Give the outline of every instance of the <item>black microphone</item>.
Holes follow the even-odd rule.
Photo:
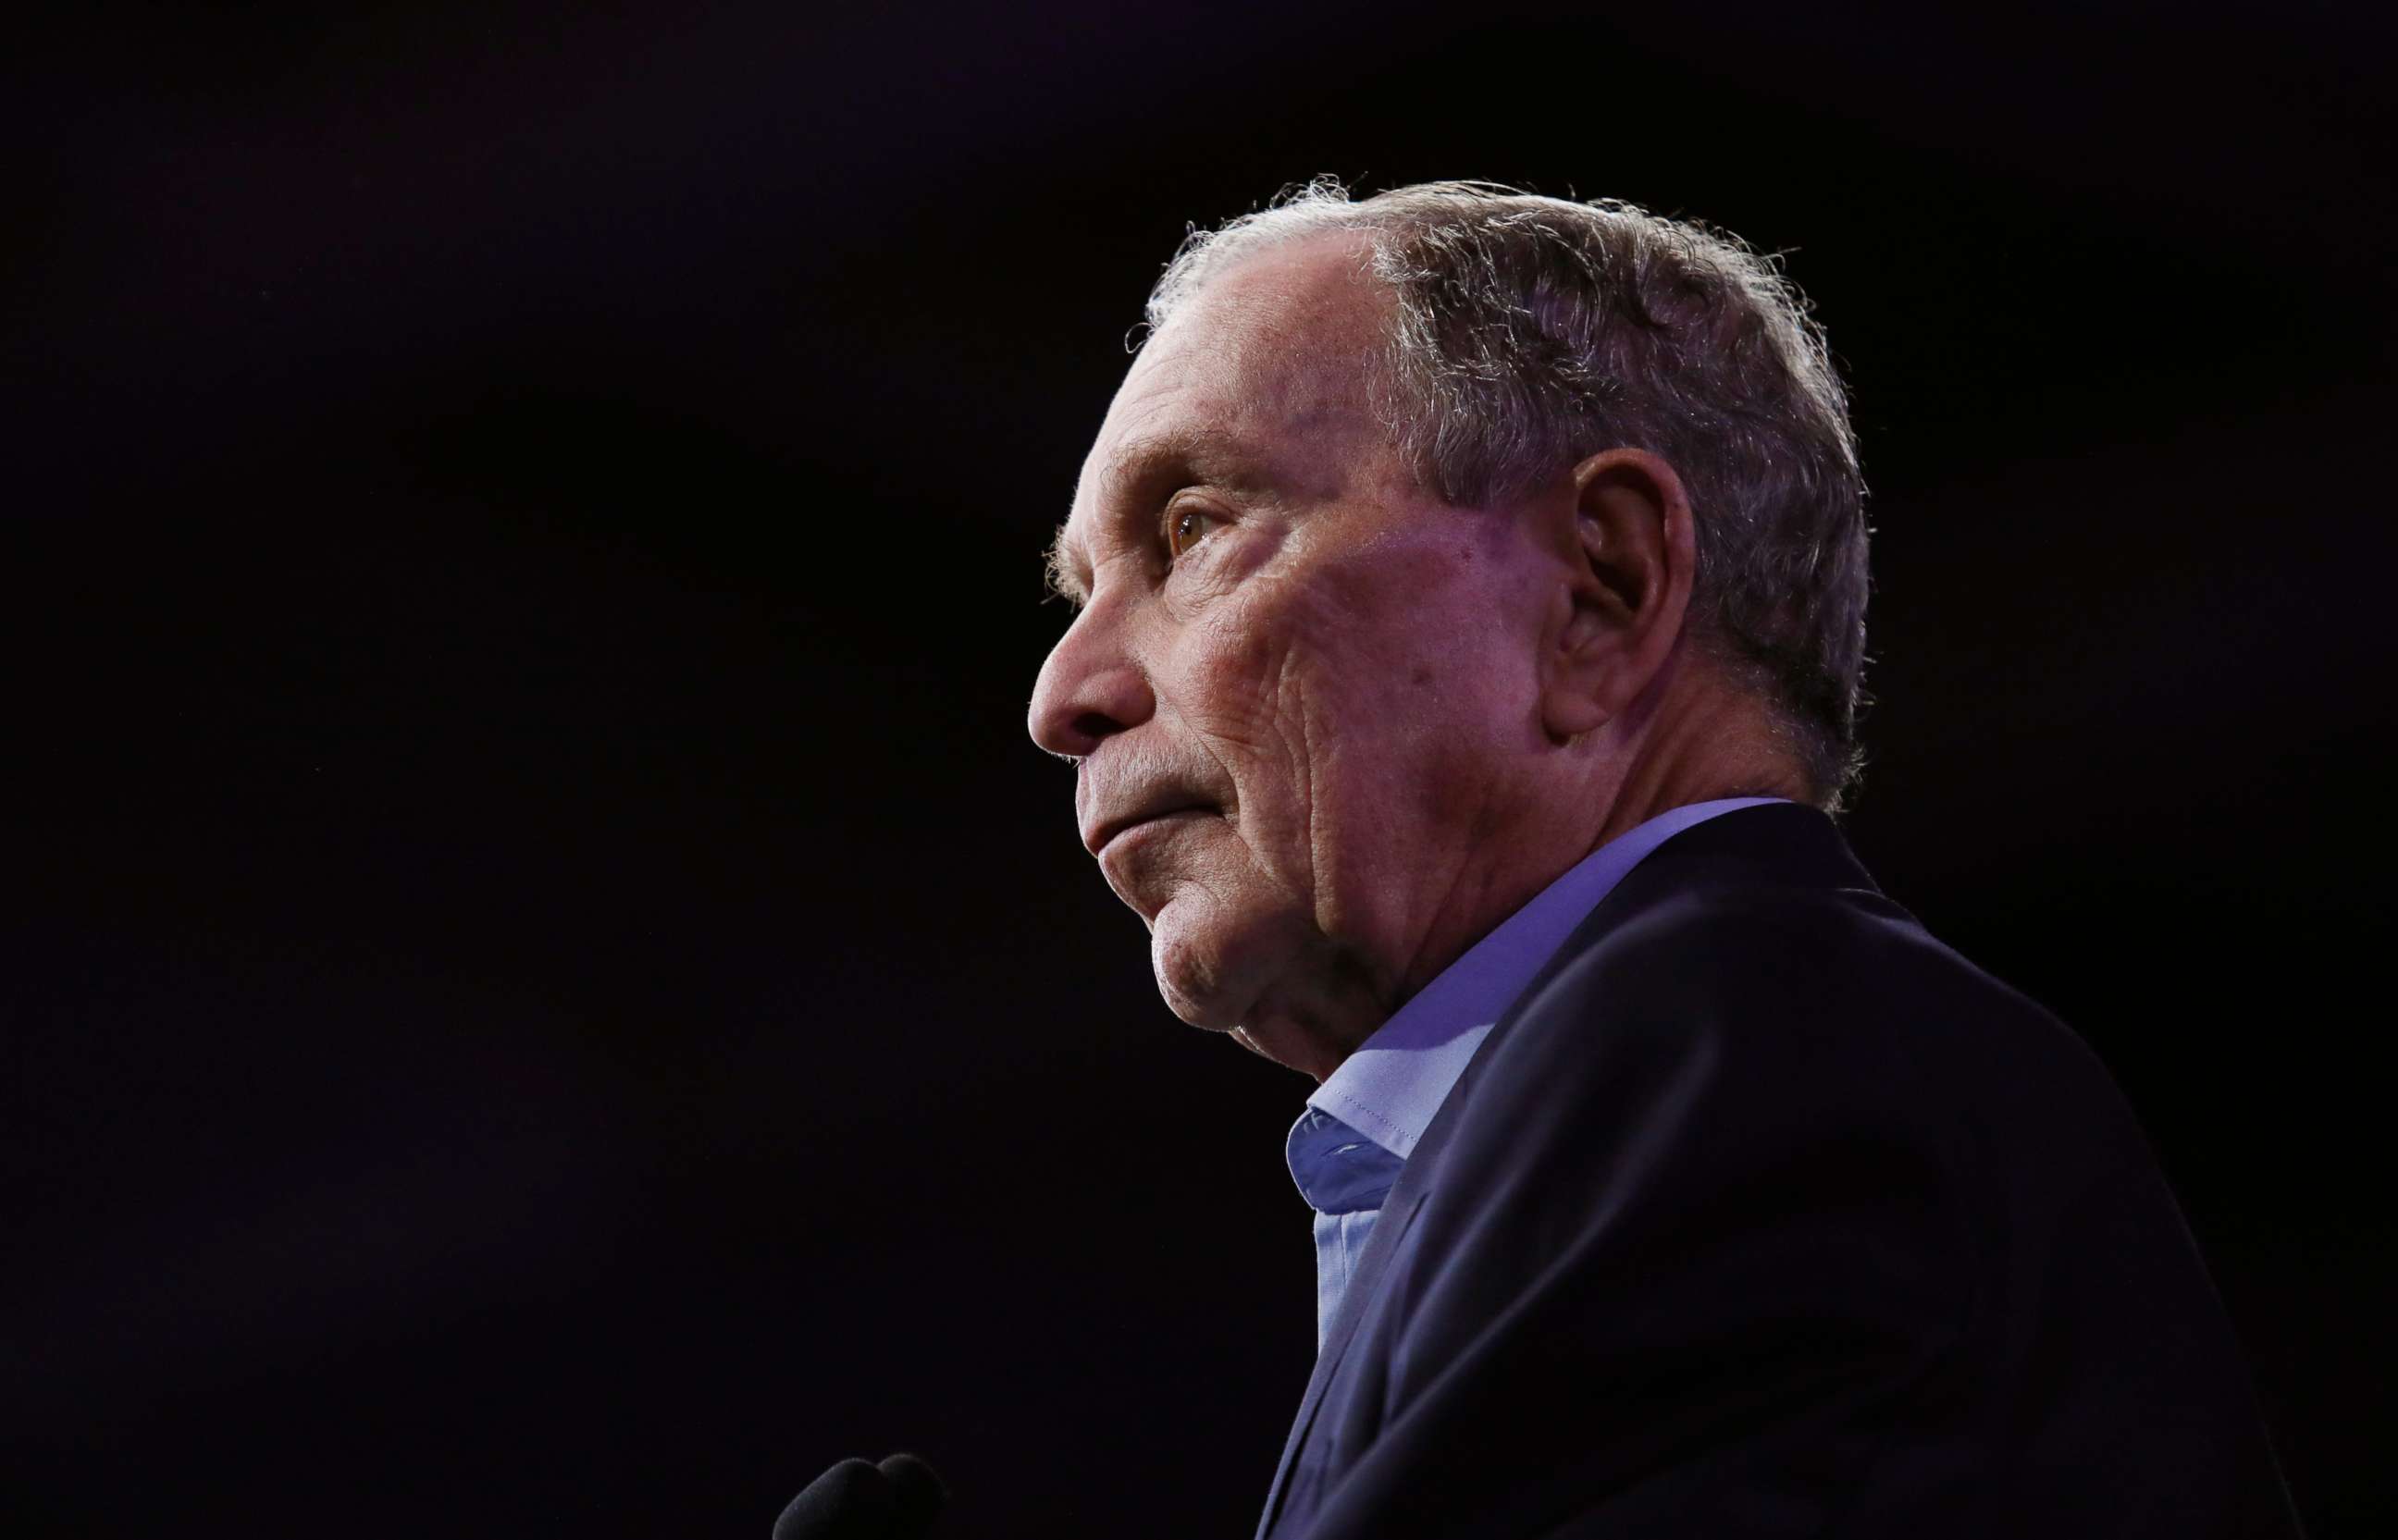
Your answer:
[[[924,1540],[948,1499],[948,1488],[924,1460],[903,1451],[888,1456],[877,1466],[855,1457],[841,1461],[810,1484],[788,1506],[774,1527],[772,1540]]]

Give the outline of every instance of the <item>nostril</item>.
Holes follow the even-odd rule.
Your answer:
[[[1084,712],[1073,718],[1071,731],[1083,746],[1080,752],[1088,752],[1089,748],[1123,730],[1123,724],[1100,712]]]
[[[1103,741],[1143,725],[1156,707],[1144,675],[1122,660],[1094,661],[1070,645],[1078,639],[1071,636],[1044,665],[1029,712],[1028,726],[1037,743],[1052,752],[1072,756],[1089,755]]]

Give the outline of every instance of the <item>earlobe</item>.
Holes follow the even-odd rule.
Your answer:
[[[1543,725],[1553,743],[1564,744],[1604,727],[1614,716],[1602,701],[1589,693],[1554,683],[1543,695]]]

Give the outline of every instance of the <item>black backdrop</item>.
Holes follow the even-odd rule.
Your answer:
[[[1022,736],[1031,679],[1065,615],[1041,600],[1038,556],[1115,383],[1142,294],[1180,235],[1324,170],[1379,187],[1441,175],[1491,178],[1705,217],[1790,255],[1852,379],[1878,524],[1870,775],[1850,835],[1895,897],[2097,1045],[2148,1124],[2243,1335],[2303,1509],[2328,1536],[2398,1512],[2386,1446],[2393,1237],[2381,1166],[2388,859],[2369,832],[2389,730],[2390,23],[2300,4],[2231,22],[2170,7],[2008,7],[2004,21],[1752,5],[1596,19],[1507,1],[1317,9],[1237,1],[1211,7],[596,8],[531,4],[94,11],[14,45],[7,69],[6,767],[4,1509],[9,1533],[762,1535],[788,1494],[839,1456],[918,1449],[953,1482],[959,1536],[1246,1534],[1313,1356],[1312,1252],[1281,1140],[1310,1083],[1168,1017],[1150,984],[1142,936],[1075,843],[1068,773]]]

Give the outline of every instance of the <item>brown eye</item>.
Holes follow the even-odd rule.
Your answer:
[[[1214,516],[1194,507],[1170,511],[1166,520],[1167,544],[1170,558],[1178,558],[1222,521]]]

